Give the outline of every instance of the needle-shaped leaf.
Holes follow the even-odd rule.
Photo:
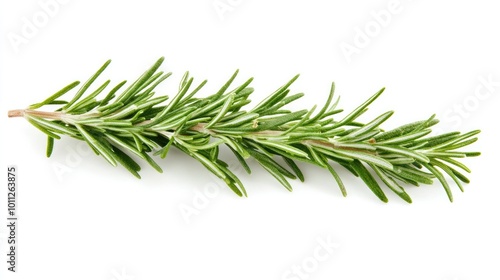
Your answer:
[[[344,140],[346,139],[350,139],[358,137],[369,132],[377,127],[384,122],[390,117],[391,117],[394,112],[392,110],[381,115],[372,121],[347,135],[343,137],[340,138]]]
[[[413,203],[410,197],[400,185],[390,177],[385,174],[380,168],[374,165],[370,165],[371,167],[376,173],[379,177],[386,185],[388,187],[397,195],[403,199],[405,201],[409,203]]]
[[[133,95],[137,94],[139,89],[153,76],[156,71],[164,61],[164,57],[161,57],[161,58],[157,60],[153,66],[152,66],[146,71],[132,84],[118,97],[117,96],[116,102],[121,102],[126,103]]]
[[[433,125],[439,121],[435,120],[434,120],[430,122],[424,121],[418,121],[400,126],[400,127],[396,128],[380,134],[375,137],[376,142],[387,140],[393,138],[400,137],[409,133],[415,132],[416,129],[422,127],[422,124],[426,124],[425,128]]]
[[[382,94],[385,89],[386,88],[383,88],[380,90],[363,103],[349,114],[343,119],[337,123],[335,127],[339,127],[340,126],[348,123],[351,122],[361,115],[373,101],[374,101]]]
[[[121,150],[120,149],[115,147],[113,150],[116,156],[116,160],[137,178],[140,179],[141,177],[138,172],[139,171],[141,170],[140,166],[129,156]]]
[[[284,85],[279,88],[272,94],[263,100],[249,112],[251,112],[260,113],[258,112],[268,107],[270,107],[280,100],[284,98],[287,94],[287,90],[290,85],[296,80],[298,79],[299,75],[296,75],[288,82]]]
[[[59,133],[66,134],[72,136],[76,136],[76,132],[71,128],[59,123],[55,121],[51,121],[38,117],[33,116],[29,116],[29,119],[33,120],[33,121],[38,123],[42,126],[54,132]]]
[[[304,177],[302,172],[295,162],[291,159],[286,157],[282,157],[285,162],[294,172],[297,177],[298,177],[301,182],[304,182]]]
[[[235,150],[230,146],[228,145],[229,148],[233,153],[239,162],[248,174],[251,174],[251,170],[250,168],[243,157]]]
[[[452,169],[441,162],[437,161],[438,160],[433,160],[431,163],[447,173],[454,181],[461,191],[464,192],[464,190],[459,178],[454,174],[456,174]]]
[[[445,190],[450,202],[453,202],[453,196],[450,188],[447,182],[442,173],[438,170],[432,165],[428,163],[423,163],[424,166],[431,172],[435,175],[442,185]]]
[[[219,167],[227,176],[226,180],[225,180],[229,187],[239,196],[247,196],[247,193],[242,183],[238,177],[224,165],[219,165]]]
[[[363,161],[369,163],[379,166],[386,169],[392,170],[393,166],[391,163],[384,159],[368,152],[364,152],[348,150],[344,150],[338,149],[339,150],[334,150],[335,153]]]
[[[82,86],[75,95],[62,109],[65,110],[69,108],[77,101],[80,99],[80,98],[86,91],[90,86],[99,76],[107,67],[110,64],[111,60],[108,60],[98,69],[96,73],[89,78]]]
[[[66,109],[67,112],[76,111],[80,108],[81,108],[88,104],[98,95],[105,89],[110,82],[110,80],[107,80],[97,89],[92,93],[86,97],[75,103],[73,105]]]
[[[223,118],[228,111],[228,110],[234,99],[234,94],[228,94],[225,101],[221,108],[217,114],[217,115],[204,127],[208,129],[211,127]]]
[[[218,177],[222,179],[224,179],[227,177],[225,173],[222,171],[218,165],[206,157],[199,153],[195,152],[194,152],[190,154],[192,155],[191,156],[198,160],[201,163],[207,168],[214,174]]]
[[[258,121],[257,126],[256,124],[255,130],[261,131],[270,129],[271,128],[278,127],[288,122],[295,120],[299,118],[307,113],[307,110],[301,110],[292,113],[277,117],[263,119]]]
[[[376,181],[371,174],[366,168],[359,160],[356,160],[350,163],[350,164],[353,169],[358,173],[361,178],[367,185],[370,189],[380,200],[384,202],[388,202],[388,200],[384,193]]]
[[[381,141],[377,141],[378,144],[387,144],[394,145],[403,143],[407,143],[420,138],[432,132],[432,130],[430,129],[425,129],[423,130],[411,133],[398,137],[391,138],[387,140]]]
[[[34,104],[29,107],[31,109],[36,109],[48,104],[50,104],[63,95],[81,83],[79,81],[75,81],[68,85],[63,88],[49,97],[43,101],[39,103]]]
[[[329,94],[327,100],[320,111],[312,118],[305,121],[304,124],[305,125],[309,124],[314,123],[319,120],[323,118],[329,107],[333,99],[335,88],[335,83],[332,82]]]
[[[117,165],[115,157],[113,151],[107,148],[107,146],[102,143],[95,138],[88,132],[82,127],[80,125],[76,124],[75,126],[81,134],[84,140],[109,162],[111,165],[115,166]]]
[[[347,192],[343,182],[342,181],[340,177],[333,167],[325,160],[327,159],[323,159],[325,165],[336,181],[340,189],[343,196],[345,197],[347,196]]]
[[[417,151],[413,151],[413,150],[402,147],[391,146],[387,145],[376,145],[377,149],[380,150],[404,156],[418,160],[422,162],[429,162],[429,158],[422,154]]]
[[[49,157],[50,157],[52,153],[54,144],[54,138],[49,136],[47,137],[47,141],[46,156]]]

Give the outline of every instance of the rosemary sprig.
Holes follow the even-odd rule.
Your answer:
[[[327,101],[318,111],[315,106],[309,110],[290,111],[284,106],[302,97],[303,93],[291,94],[289,87],[299,76],[294,77],[249,111],[242,108],[249,103],[253,88],[249,87],[252,78],[237,86],[231,87],[237,75],[237,70],[215,94],[200,98],[196,95],[207,81],[195,86],[193,78],[186,73],[180,83],[178,93],[169,100],[167,96],[156,96],[154,89],[171,74],[158,70],[164,59],[160,58],[155,64],[124,90],[125,81],[110,89],[107,94],[102,94],[110,83],[109,79],[91,92],[90,88],[111,61],[108,61],[80,87],[75,96],[68,101],[59,99],[79,85],[78,81],[70,84],[43,101],[32,105],[26,109],[9,111],[9,117],[25,117],[29,122],[48,136],[47,156],[51,155],[55,138],[60,140],[60,135],[66,135],[86,142],[97,155],[101,155],[113,166],[121,164],[139,179],[140,167],[136,160],[141,158],[161,173],[161,167],[152,159],[151,154],[165,158],[172,145],[199,162],[228,185],[239,196],[246,196],[246,191],[242,183],[219,156],[220,145],[226,145],[249,174],[251,169],[245,160],[252,157],[287,189],[292,190],[288,179],[297,179],[303,181],[304,177],[296,161],[307,162],[328,170],[332,174],[345,197],[346,189],[336,170],[339,164],[361,179],[380,200],[387,202],[387,198],[376,177],[403,200],[411,203],[411,199],[402,185],[432,184],[436,177],[443,186],[450,201],[454,200],[444,173],[452,178],[463,192],[461,182],[469,183],[469,179],[462,173],[471,171],[455,158],[478,156],[479,152],[465,152],[458,149],[476,142],[479,129],[467,133],[453,132],[430,137],[431,127],[438,123],[434,116],[387,131],[379,128],[394,112],[385,112],[366,124],[357,120],[379,96],[385,89],[380,90],[353,111],[342,118],[335,116],[343,111],[337,108],[338,98],[334,100],[334,86],[333,82]],[[62,105],[53,112],[38,111],[45,105]],[[332,167],[331,162],[339,163]]]

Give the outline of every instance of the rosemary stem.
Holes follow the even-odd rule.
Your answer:
[[[13,110],[9,110],[8,112],[8,116],[9,118],[18,117],[22,117],[24,116],[25,110],[23,109],[17,109]]]
[[[28,109],[15,109],[17,110],[12,110],[8,111],[8,117],[23,117],[27,115],[44,118],[56,120],[60,120],[64,113],[60,112],[47,112]]]
[[[186,73],[182,79],[178,93],[166,104],[167,96],[154,97],[155,89],[168,75],[158,69],[163,60],[163,56],[133,83],[118,95],[119,90],[126,82],[119,83],[101,99],[96,97],[108,86],[110,80],[84,97],[85,92],[108,65],[109,60],[87,81],[69,101],[60,98],[80,83],[74,82],[63,88],[41,102],[22,109],[8,111],[8,118],[23,117],[47,135],[47,156],[52,152],[54,140],[66,135],[85,141],[95,152],[103,157],[114,166],[119,162],[137,178],[141,168],[132,155],[144,160],[161,173],[161,167],[150,157],[150,152],[164,159],[172,145],[192,157],[221,179],[239,196],[246,196],[246,191],[241,181],[219,154],[220,146],[227,145],[245,170],[250,174],[250,167],[245,160],[252,157],[288,190],[293,190],[288,180],[298,178],[303,182],[304,176],[295,160],[313,164],[329,170],[344,195],[346,191],[336,168],[342,166],[361,179],[380,200],[387,203],[387,198],[378,182],[383,182],[387,187],[406,202],[411,203],[411,199],[401,184],[432,184],[433,179],[439,179],[448,196],[452,200],[450,188],[444,175],[449,175],[461,189],[461,182],[468,183],[469,179],[454,167],[470,172],[466,165],[452,158],[479,156],[480,152],[469,152],[457,150],[477,141],[478,129],[467,133],[453,132],[427,137],[431,131],[430,127],[438,123],[434,115],[427,119],[411,123],[386,131],[379,127],[394,113],[389,111],[366,123],[358,120],[372,102],[382,93],[383,88],[342,119],[337,119],[336,114],[342,112],[334,98],[335,87],[333,83],[328,98],[319,111],[314,113],[315,108],[294,111],[286,109],[286,105],[302,97],[303,93],[291,94],[289,87],[299,76],[293,78],[249,111],[242,108],[251,102],[250,97],[254,89],[249,86],[251,79],[231,90],[232,84],[238,71],[215,93],[206,97],[194,96],[207,81],[192,89],[193,79]],[[55,112],[37,111],[45,105],[52,105],[63,104]],[[274,159],[282,159],[288,167]],[[339,166],[335,167],[329,164],[337,162]]]

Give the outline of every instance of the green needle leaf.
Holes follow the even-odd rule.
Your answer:
[[[340,150],[334,150],[334,152],[345,156],[359,160],[379,166],[385,169],[392,170],[393,166],[391,163],[384,159],[375,155],[366,152],[362,152],[347,150],[342,150],[338,149]]]
[[[57,139],[58,139],[62,138],[58,135],[50,131],[46,128],[35,121],[33,117],[27,117],[28,122],[32,124],[34,127],[38,129],[44,133],[49,137]]]
[[[76,82],[71,83],[43,101],[39,103],[34,104],[29,107],[31,109],[37,109],[47,104],[50,104],[63,95],[75,87],[81,82],[78,81],[74,81]]]
[[[224,94],[229,87],[235,79],[239,72],[239,70],[236,70],[232,76],[230,78],[221,88],[215,95],[211,97],[212,101],[214,99],[217,99]]]
[[[294,155],[299,157],[308,158],[308,154],[305,152],[299,149],[292,146],[277,142],[271,141],[259,140],[255,140],[258,142],[263,145],[275,148],[291,155]]]
[[[229,148],[233,153],[242,166],[248,174],[251,174],[251,170],[250,168],[243,157],[234,149],[229,145],[228,146]]]
[[[116,160],[115,159],[114,152],[110,150],[104,145],[97,140],[97,139],[93,137],[84,129],[80,125],[76,124],[76,127],[81,134],[82,136],[89,145],[99,152],[99,154],[103,156],[111,165],[116,166],[117,164]]]
[[[304,122],[304,125],[310,124],[315,122],[325,117],[325,113],[327,112],[329,105],[330,107],[331,102],[333,99],[335,88],[335,83],[332,82],[329,95],[326,102],[322,108],[317,114],[316,116]]]
[[[392,153],[397,154],[418,160],[421,162],[429,162],[430,160],[426,156],[422,154],[417,151],[413,151],[409,149],[402,147],[391,146],[385,145],[376,145],[377,149],[388,152]]]
[[[381,169],[374,165],[370,165],[370,166],[376,173],[379,177],[386,185],[388,187],[396,194],[400,197],[405,201],[409,203],[413,203],[410,197],[400,185],[390,177],[385,174]]]
[[[115,152],[116,156],[116,160],[121,164],[130,172],[137,178],[140,179],[141,177],[138,172],[139,171],[141,170],[140,166],[130,157],[118,148],[115,147],[113,150]]]
[[[53,138],[49,136],[47,137],[47,141],[46,156],[49,157],[50,157],[52,153],[53,149],[54,142],[54,138]]]
[[[426,163],[422,163],[426,168],[436,176],[444,188],[448,197],[451,203],[452,201],[453,203],[453,196],[450,188],[446,180],[442,174],[441,172],[440,172],[430,164]]]
[[[264,167],[280,174],[289,178],[294,179],[296,178],[294,174],[291,173],[271,158],[267,156],[264,154],[254,151],[249,151],[252,156],[253,157]]]
[[[384,122],[390,117],[391,117],[394,112],[392,110],[381,115],[369,123],[363,126],[349,134],[348,135],[341,138],[342,140],[354,138],[369,132]]]
[[[161,57],[161,58],[157,60],[155,64],[149,69],[145,72],[117,98],[115,102],[119,102],[126,103],[131,97],[135,95],[142,86],[153,76],[156,71],[164,61],[164,57]]]
[[[302,172],[295,162],[291,159],[286,157],[282,157],[285,162],[294,172],[297,177],[298,177],[301,182],[304,182],[304,177]]]
[[[278,89],[272,94],[267,97],[267,98],[263,100],[249,112],[253,112],[258,113],[263,109],[270,107],[275,104],[286,96],[288,92],[287,91],[288,87],[296,80],[298,79],[299,75],[296,75],[288,82],[284,85]]]
[[[274,127],[278,127],[281,125],[299,118],[307,113],[307,110],[301,110],[296,112],[295,112],[278,117],[271,118],[259,120],[257,125],[256,130],[261,131],[273,128]]]
[[[386,88],[383,88],[380,90],[371,97],[357,108],[349,114],[343,119],[335,125],[335,127],[339,127],[340,126],[351,122],[361,115],[373,101],[374,101],[382,94],[385,89]]]
[[[222,179],[224,179],[227,177],[226,175],[220,168],[217,164],[211,161],[211,160],[196,152],[193,152],[191,155],[200,162],[214,174],[218,177]]]
[[[111,60],[108,60],[98,69],[96,73],[87,80],[78,91],[75,95],[72,100],[67,103],[62,109],[65,110],[71,107],[74,103],[80,99],[80,98],[90,86],[99,76],[107,67],[110,64]]]
[[[226,101],[225,101],[217,115],[204,127],[208,129],[211,127],[224,117],[228,111],[228,110],[230,106],[233,102],[234,98],[234,94],[230,94],[226,97]]]
[[[359,160],[356,160],[350,163],[350,164],[359,175],[364,182],[365,182],[370,189],[380,200],[384,202],[388,202],[388,200],[384,193],[376,181],[366,168]]]
[[[340,177],[333,167],[325,160],[324,159],[325,165],[332,175],[336,181],[340,189],[343,196],[345,197],[347,196],[347,192],[345,187]]]
[[[463,186],[462,185],[458,177],[456,176],[454,171],[450,168],[441,162],[434,160],[432,162],[433,165],[437,166],[444,171],[451,177],[462,192],[464,192]]]
[[[45,119],[39,117],[29,116],[29,117],[32,121],[36,122],[47,129],[52,131],[56,133],[66,134],[72,136],[76,136],[76,132],[64,125],[58,123],[54,121],[45,120]],[[52,137],[55,138],[57,137]]]
[[[166,146],[160,150],[160,156],[163,160],[166,157],[171,146],[174,141],[174,137],[171,137],[168,142]]]
[[[243,196],[247,197],[247,193],[242,183],[237,176],[226,167],[224,165],[220,165],[219,168],[226,174],[228,178],[225,180],[229,187],[239,196]]]

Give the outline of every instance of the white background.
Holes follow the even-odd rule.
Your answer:
[[[19,168],[19,190],[18,273],[7,272],[6,262],[6,230],[4,217],[0,229],[1,279],[104,279],[108,280],[193,279],[413,279],[441,280],[500,279],[499,198],[497,150],[500,85],[500,51],[498,7],[494,1],[283,1],[208,0],[204,1],[3,1],[1,5],[0,129],[2,136],[1,169],[13,164]],[[442,121],[436,128],[440,131],[481,129],[480,140],[470,148],[483,152],[481,157],[464,160],[473,171],[463,193],[453,186],[455,202],[450,204],[440,184],[407,189],[414,202],[409,206],[387,190],[389,204],[380,203],[360,180],[341,171],[349,196],[343,199],[330,173],[312,166],[302,165],[306,178],[306,183],[293,182],[294,191],[289,193],[254,163],[252,176],[237,170],[249,192],[249,198],[238,198],[197,162],[174,149],[162,163],[163,175],[144,165],[140,181],[121,168],[113,168],[76,141],[67,138],[56,142],[53,157],[45,158],[45,136],[22,119],[7,119],[7,110],[25,107],[43,99],[74,80],[86,80],[107,58],[114,60],[100,81],[109,78],[116,83],[124,79],[133,79],[161,56],[167,57],[161,69],[175,73],[157,90],[162,94],[172,94],[184,71],[189,70],[198,82],[208,78],[209,82],[201,95],[213,92],[239,67],[239,83],[254,75],[255,100],[261,99],[297,73],[302,75],[291,89],[307,94],[294,108],[308,108],[325,100],[331,82],[335,80],[343,109],[351,110],[384,85],[388,89],[365,116],[365,120],[393,108],[397,114],[383,126],[389,128],[436,114]],[[7,212],[5,182],[1,192],[1,217]],[[489,89],[480,81],[489,79],[494,83]],[[293,266],[302,270],[303,274],[292,274]],[[320,245],[331,242],[328,251]],[[192,209],[188,215],[180,209]]]

